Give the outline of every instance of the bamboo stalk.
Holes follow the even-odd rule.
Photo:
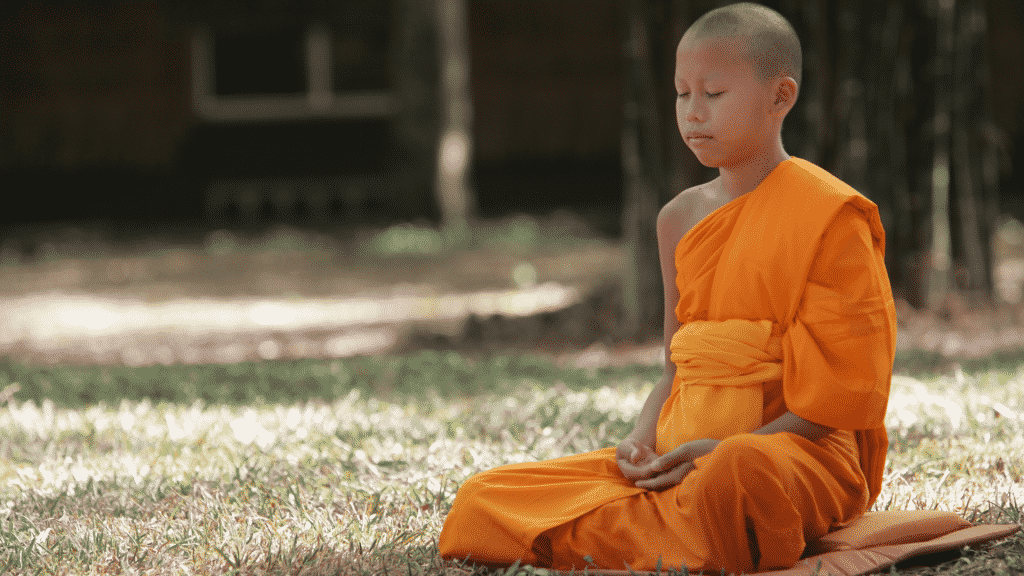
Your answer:
[[[980,224],[974,165],[978,159],[977,153],[970,144],[973,139],[971,126],[975,125],[976,115],[973,111],[975,85],[967,81],[976,63],[974,46],[979,42],[970,8],[961,3],[957,25],[955,48],[953,52],[953,73],[956,80],[952,85],[956,86],[953,96],[951,136],[953,164],[955,168],[956,200],[958,211],[960,239],[968,276],[964,288],[982,298],[987,298],[990,292],[987,279],[985,251],[982,242]]]
[[[830,60],[829,37],[827,30],[827,6],[820,0],[808,0],[802,8],[803,17],[810,34],[804,50],[804,86],[801,86],[801,96],[803,100],[804,124],[803,146],[800,155],[804,159],[821,164],[826,141],[830,138],[830,123],[826,118],[826,93],[832,68]]]
[[[906,98],[909,87],[909,57],[901,51],[900,41],[904,20],[903,7],[895,3],[885,6],[885,17],[879,32],[876,86],[878,90],[876,136],[877,164],[886,168],[875,171],[874,183],[879,192],[886,190],[889,201],[887,217],[882,216],[887,232],[886,258],[889,269],[903,289],[904,294],[910,301],[919,292],[916,286],[908,286],[918,278],[909,268],[913,261],[914,246],[912,233],[913,223],[912,203],[907,173],[908,167],[906,129],[906,120],[899,107],[900,102]]]
[[[937,0],[936,35],[935,107],[933,123],[934,137],[931,182],[932,192],[931,215],[932,233],[928,288],[928,306],[934,310],[940,307],[949,291],[950,285],[951,251],[949,225],[949,196],[950,170],[949,151],[950,117],[949,70],[952,57],[954,34],[954,0]]]

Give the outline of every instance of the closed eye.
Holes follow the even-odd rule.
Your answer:
[[[712,93],[706,93],[709,98],[714,98],[719,96],[723,94],[725,92],[723,91],[718,91],[720,92]]]

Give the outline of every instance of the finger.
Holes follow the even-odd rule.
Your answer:
[[[693,456],[691,452],[684,447],[680,447],[665,454],[658,458],[652,463],[652,467],[658,471],[665,471],[670,470],[685,463],[692,462]]]
[[[640,451],[638,447],[634,446],[631,452],[629,459],[631,463],[635,464],[639,461]]]
[[[657,457],[657,453],[653,449],[648,446],[644,445],[642,448],[642,460],[646,461],[653,459]]]
[[[647,466],[640,465],[636,465],[626,462],[626,470],[623,470],[635,479],[646,479],[654,476],[656,472],[652,470]]]
[[[629,460],[633,451],[635,448],[635,444],[623,441],[625,442],[618,445],[616,449],[616,459],[618,460],[622,459]]]
[[[648,478],[656,476],[664,472],[655,466],[656,460],[657,459],[649,458],[637,464],[638,473],[642,475],[643,478]]]
[[[634,463],[635,464],[642,467],[646,467],[657,458],[657,454],[649,449],[642,449],[637,459]]]
[[[637,473],[637,467],[632,464],[627,458],[621,458],[617,460],[620,471],[624,477],[632,481],[642,478]]]
[[[689,471],[683,472],[681,467],[664,474],[650,478],[638,481],[634,484],[640,488],[647,490],[658,491],[670,488],[679,484]],[[683,466],[689,466],[688,464]]]
[[[639,481],[634,484],[638,487],[650,490],[662,490],[677,485],[695,468],[693,464],[688,462],[681,465],[663,474]]]
[[[624,477],[633,482],[651,477],[655,473],[648,468],[634,465],[625,459],[621,459],[617,462]]]

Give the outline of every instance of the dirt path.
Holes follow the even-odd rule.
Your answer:
[[[553,282],[518,289],[432,294],[427,290],[329,298],[179,298],[155,303],[136,298],[52,292],[0,299],[0,353],[49,362],[63,361],[137,364],[184,362],[188,363],[233,362],[249,359],[273,360],[283,357],[339,357],[390,351],[414,329],[444,333],[462,330],[471,317],[521,318],[555,312],[581,302],[580,289]]]
[[[628,362],[661,363],[660,343],[635,346],[613,341],[623,253],[615,243],[596,240],[571,244],[493,245],[442,254],[374,254],[361,247],[295,231],[276,232],[247,242],[220,230],[209,235],[201,246],[163,243],[127,247],[73,239],[54,243],[33,262],[22,262],[0,253],[0,354],[22,362],[108,364],[217,363],[288,358],[328,358],[409,350],[421,347],[469,349],[519,348],[551,352],[581,366]],[[1001,304],[998,308],[972,311],[953,298],[938,314],[923,313],[899,302],[898,349],[926,350],[951,358],[983,357],[996,351],[1024,349],[1024,305]],[[996,274],[1006,301],[1020,290],[1024,259],[1004,258]]]
[[[509,325],[575,310],[601,287],[616,282],[622,268],[622,253],[614,243],[592,239],[561,243],[523,241],[524,231],[513,229],[509,241],[483,239],[475,249],[425,253],[429,231],[398,227],[401,237],[390,230],[366,238],[341,240],[293,230],[280,230],[246,239],[224,231],[211,232],[198,246],[169,242],[139,242],[117,245],[84,231],[61,232],[38,244],[33,261],[12,257],[9,244],[0,259],[0,353],[24,362],[122,363],[126,364],[231,362],[279,358],[336,357],[404,350],[430,342],[463,345],[475,338],[490,341],[508,338]]]

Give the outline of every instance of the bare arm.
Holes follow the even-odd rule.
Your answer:
[[[625,476],[634,482],[637,487],[658,490],[676,485],[694,468],[693,460],[710,453],[719,445],[720,441],[713,439],[698,439],[683,444],[662,456],[634,465],[627,462],[619,464]],[[768,424],[752,432],[753,434],[766,435],[785,431],[799,435],[813,442],[831,433],[834,429],[816,424],[800,417],[791,412],[787,412]]]
[[[676,368],[670,357],[671,353],[670,347],[671,339],[680,326],[675,310],[679,297],[676,281],[675,250],[679,242],[692,223],[693,218],[685,197],[681,195],[671,201],[660,211],[657,222],[657,233],[665,302],[664,329],[664,341],[665,361],[663,375],[646,400],[632,432],[629,434],[641,443],[653,448],[655,444],[657,423],[661,410],[671,391],[672,383],[676,372]]]
[[[831,433],[836,429],[817,424],[802,418],[791,412],[786,412],[771,422],[753,431],[752,434],[767,435],[785,431],[799,435],[813,442]]]
[[[664,375],[654,387],[647,398],[630,435],[640,443],[648,446],[653,449],[655,445],[657,432],[657,422],[662,408],[669,395],[674,374],[673,375]],[[674,373],[674,365],[672,371]]]

